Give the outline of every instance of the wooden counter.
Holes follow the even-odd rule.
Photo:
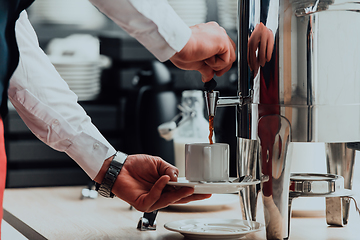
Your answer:
[[[52,187],[48,188],[6,189],[4,199],[5,219],[10,219],[9,223],[20,231],[29,239],[91,239],[154,240],[172,240],[185,239],[180,233],[173,232],[164,228],[164,224],[171,221],[196,218],[241,218],[240,204],[236,203],[228,205],[219,211],[195,212],[185,212],[168,208],[160,211],[157,216],[157,231],[140,231],[136,229],[137,223],[142,213],[135,210],[130,210],[128,204],[118,199],[107,199],[102,197],[80,200],[81,191],[82,187]],[[328,227],[324,217],[312,218],[292,218],[290,240],[308,239],[327,240],[333,239],[340,240],[359,239],[360,218],[352,202],[349,223],[346,227]],[[265,230],[253,235],[248,235],[245,239],[265,239]],[[8,237],[6,231],[2,233],[2,240],[15,240]]]

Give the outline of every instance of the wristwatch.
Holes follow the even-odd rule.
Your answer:
[[[96,184],[96,189],[100,195],[104,196],[102,197],[112,198],[114,197],[114,193],[112,193],[112,188],[116,179],[120,172],[123,166],[128,155],[119,151],[114,155],[114,156],[106,173],[103,179],[101,184],[97,183]]]

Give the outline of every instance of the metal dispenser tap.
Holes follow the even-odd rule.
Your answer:
[[[218,91],[206,91],[204,92],[208,116],[215,116],[217,107],[235,106],[240,105],[242,104],[243,100],[241,96],[235,97],[220,97],[220,92]]]
[[[208,116],[215,116],[217,107],[238,106],[240,106],[244,104],[251,103],[252,99],[252,94],[246,97],[243,97],[239,92],[238,96],[228,97],[220,97],[220,92],[214,90],[217,84],[215,80],[211,79],[210,81],[204,84],[204,88],[205,88],[204,94],[207,110]]]

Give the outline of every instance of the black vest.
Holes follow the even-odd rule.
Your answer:
[[[18,64],[19,58],[19,54],[15,36],[15,23],[18,18],[20,13],[25,9],[31,5],[34,0],[0,0],[0,97],[0,115],[4,118],[7,112],[7,91],[9,80],[16,68]]]

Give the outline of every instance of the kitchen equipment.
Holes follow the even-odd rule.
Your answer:
[[[294,199],[301,197],[326,197],[326,202],[327,206],[326,211],[327,213],[326,217],[327,223],[333,225],[337,225],[343,221],[342,214],[336,213],[339,209],[336,203],[343,201],[349,203],[351,199],[353,200],[357,211],[360,213],[359,209],[358,209],[356,200],[352,197],[353,193],[352,190],[344,189],[344,178],[341,176],[333,174],[305,173],[292,173],[290,179],[290,188],[288,208],[289,212],[289,220],[291,216],[292,203]],[[340,208],[340,211],[348,211],[348,209],[344,208]],[[288,221],[289,227],[290,230],[290,221]]]
[[[342,192],[346,195],[352,192],[344,190],[344,179],[342,176],[331,174],[306,173],[305,173],[292,173],[290,179],[290,197],[305,196],[319,196],[337,193],[338,194]]]
[[[297,142],[324,142],[326,146],[327,173],[343,176],[345,189],[351,189],[351,182],[354,163],[355,150],[359,150],[360,132],[359,118],[360,114],[360,82],[358,78],[360,71],[360,47],[357,41],[360,33],[354,30],[354,24],[360,22],[360,4],[356,2],[332,1],[286,1],[272,0],[266,1],[238,0],[238,95],[230,99],[222,99],[217,92],[205,93],[208,104],[212,108],[207,111],[213,115],[217,106],[236,106],[237,118],[237,159],[239,176],[250,174],[257,177],[261,174],[269,176],[269,182],[263,183],[261,189],[256,186],[250,187],[241,194],[241,202],[247,211],[243,211],[246,219],[255,220],[258,195],[261,190],[264,207],[267,239],[285,239],[289,238],[288,223],[288,208],[292,143]],[[333,198],[327,201],[327,208],[337,209],[337,211],[327,211],[327,219],[341,219],[337,223],[327,221],[328,224],[343,226],[347,224],[349,201]],[[341,213],[340,217],[334,216]]]

